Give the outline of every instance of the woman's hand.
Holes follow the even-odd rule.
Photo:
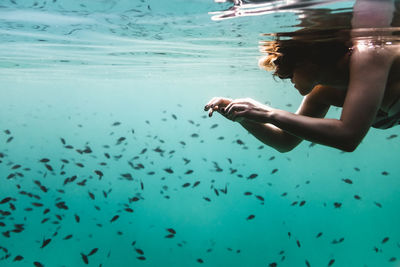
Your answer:
[[[214,97],[205,105],[204,110],[207,111],[209,110],[209,116],[210,118],[215,110],[223,115],[222,110],[229,105],[232,101],[232,99],[220,97]]]
[[[270,121],[269,117],[271,108],[256,101],[250,98],[246,98],[242,99],[236,99],[234,100],[222,110],[223,115],[232,121],[241,122],[244,120],[249,120],[260,123],[266,123]]]
[[[255,122],[264,123],[269,122],[268,115],[270,110],[271,112],[271,108],[256,101],[250,98],[238,99],[233,100],[231,99],[219,97],[214,97],[216,98],[211,99],[209,103],[205,106],[205,111],[209,110],[209,116],[211,117],[213,112],[216,111],[225,117],[233,121],[240,122],[244,120],[250,120]]]

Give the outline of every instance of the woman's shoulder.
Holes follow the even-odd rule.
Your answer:
[[[307,97],[311,102],[316,102],[332,106],[342,107],[343,105],[346,94],[346,91],[342,89],[335,87],[324,85],[316,85]]]

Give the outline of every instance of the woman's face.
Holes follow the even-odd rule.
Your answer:
[[[293,83],[295,88],[299,91],[300,94],[304,96],[311,92],[312,90],[318,82],[317,81],[317,77],[316,72],[314,67],[309,65],[301,65],[297,67],[296,67],[293,73],[293,77],[291,78],[291,82]]]

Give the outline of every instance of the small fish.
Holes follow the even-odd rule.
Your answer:
[[[85,254],[81,253],[80,252],[83,261],[84,261],[85,264],[89,264],[88,258]]]
[[[271,172],[271,174],[277,173],[276,172],[279,170],[275,168],[275,170],[274,168]]]
[[[95,200],[95,195],[93,193],[89,192],[88,193],[89,195],[92,200]]]
[[[112,126],[117,126],[121,125],[121,122],[117,121],[113,123]]]
[[[317,238],[321,237],[323,233],[321,232],[317,234],[316,238]]]
[[[144,253],[142,249],[136,248],[135,250],[138,254],[143,255],[144,255]]]
[[[342,179],[342,181],[346,182],[344,183],[352,184],[353,183],[352,180],[351,180],[347,178],[346,179]]]
[[[213,124],[210,128],[210,129],[214,129],[214,128],[218,127],[218,124]]]
[[[186,187],[190,186],[190,183],[185,183],[181,186],[185,188]]]
[[[354,198],[358,200],[360,200],[362,198],[358,195],[354,195]]]
[[[72,234],[65,236],[63,239],[63,240],[67,240],[72,238],[74,236]]]
[[[248,216],[246,220],[251,220],[255,218],[255,215],[252,215],[252,214]]]
[[[304,205],[306,202],[307,201],[302,200],[304,201],[301,201],[299,205],[300,207]]]
[[[192,187],[194,188],[195,187],[199,185],[200,183],[200,181],[196,181],[193,185]]]
[[[32,263],[36,266],[34,267],[43,267],[45,266],[41,263],[36,261]]]
[[[264,201],[264,198],[262,196],[256,195],[256,198],[260,200],[260,201]]]
[[[166,238],[172,238],[176,235],[172,234],[169,234],[164,237]]]
[[[176,231],[172,228],[167,228],[166,230],[172,234],[176,234]]]
[[[382,244],[386,243],[389,239],[389,237],[385,237],[382,241]]]
[[[49,162],[50,160],[47,158],[41,158],[43,159],[39,160],[40,162],[45,163]]]
[[[296,240],[297,245],[300,249],[301,245],[299,240]]]
[[[334,205],[335,208],[339,208],[343,205],[341,203],[337,202],[335,202]]]
[[[53,169],[51,165],[47,164],[45,164],[45,166],[49,171],[53,171]]]
[[[305,260],[306,265],[307,267],[311,267],[310,262],[309,264],[308,260]]]
[[[391,135],[385,139],[389,140],[395,138],[399,135],[396,134],[393,134]]]
[[[76,167],[77,166],[81,168],[83,168],[85,166],[81,163],[76,163]]]
[[[238,139],[237,138],[236,143],[240,145],[244,145],[244,142],[242,140]]]
[[[4,204],[8,202],[12,199],[11,197],[7,197],[3,199],[0,201],[0,204]]]
[[[209,202],[211,202],[211,199],[207,197],[204,197],[202,198]]]
[[[247,177],[247,179],[253,179],[257,177],[259,175],[255,173],[252,174]]]
[[[200,257],[199,259],[198,257],[197,262],[201,263],[205,263],[204,262]]]
[[[385,176],[389,175],[390,174],[386,171],[383,171],[381,174]]]
[[[95,175],[96,173],[99,177],[100,180],[103,176],[103,173],[99,170],[95,170],[94,173],[95,171]]]
[[[168,173],[172,174],[173,172],[174,171],[170,168],[165,168],[164,171],[166,171]]]
[[[144,260],[147,259],[143,256],[140,256],[136,258],[140,260]]]
[[[328,266],[332,266],[335,261],[334,259],[331,259],[328,264]]]
[[[117,140],[116,145],[122,144],[121,143],[126,140],[126,138],[125,137],[121,137]]]
[[[43,239],[42,246],[39,248],[43,248],[48,245],[51,241],[51,239],[45,239],[44,241]]]
[[[113,222],[119,218],[119,215],[115,215],[110,221],[111,222]]]
[[[380,203],[376,202],[374,202],[375,205],[381,208],[382,208],[382,205]]]
[[[80,221],[80,217],[76,214],[74,215],[75,217],[75,219],[78,224]]]
[[[95,248],[91,250],[91,252],[86,256],[90,256],[94,254],[98,251],[98,248]]]
[[[20,255],[18,255],[13,259],[14,263],[16,261],[20,261],[24,259],[24,257]]]

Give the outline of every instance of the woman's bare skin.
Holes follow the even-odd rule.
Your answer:
[[[355,150],[369,130],[379,110],[387,111],[389,106],[400,97],[400,76],[399,51],[396,46],[374,45],[364,42],[355,43],[350,58],[347,54],[337,65],[328,70],[319,70],[318,66],[308,65],[295,69],[291,80],[295,87],[304,98],[296,114],[270,107],[248,98],[242,99],[233,99],[218,97],[211,99],[205,107],[211,117],[215,110],[230,120],[238,122],[260,141],[282,152],[290,151],[298,145],[302,140],[306,140],[350,152]],[[324,118],[330,106],[342,107],[342,112],[339,119],[330,119]],[[374,23],[370,16],[367,22],[360,20],[367,19],[362,16],[362,9],[352,20],[365,27],[369,23]],[[357,6],[364,8],[369,6],[364,4],[367,0]],[[376,16],[380,24],[382,16]],[[385,12],[391,9],[384,7]]]

